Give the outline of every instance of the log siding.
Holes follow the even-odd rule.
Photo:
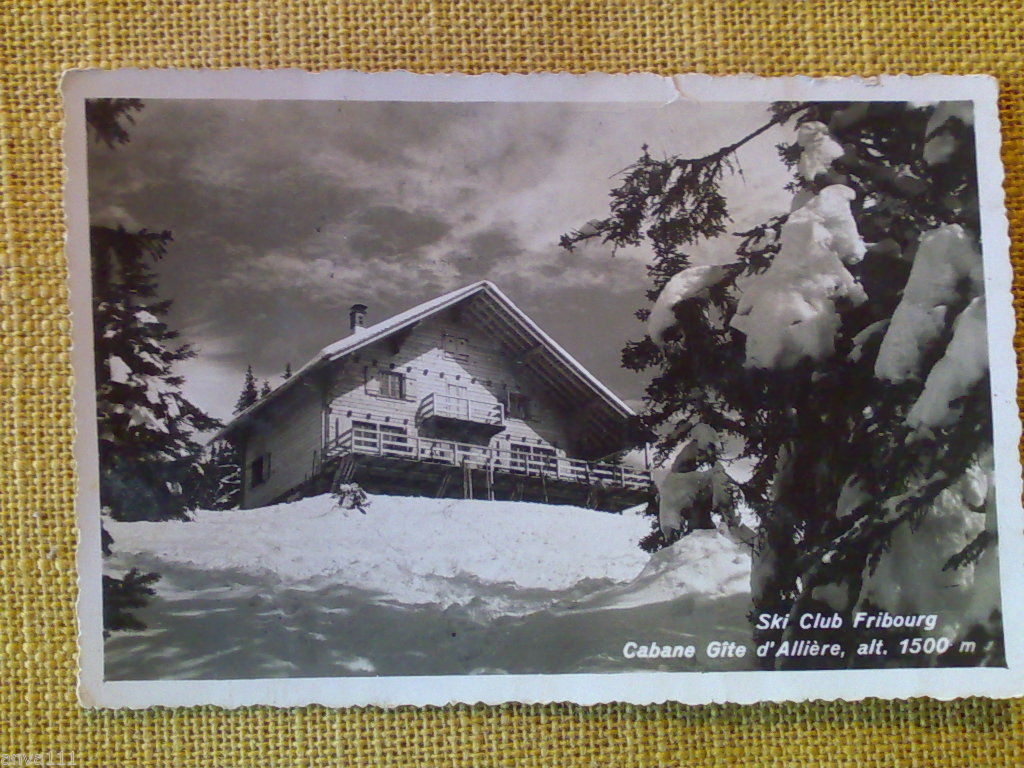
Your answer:
[[[418,433],[417,415],[421,403],[428,394],[456,396],[483,403],[507,406],[509,391],[530,397],[531,410],[528,418],[517,418],[505,412],[505,429],[491,440],[495,447],[519,443],[551,446],[564,456],[571,447],[572,432],[567,419],[544,394],[541,385],[524,371],[517,371],[514,361],[510,361],[499,344],[480,331],[460,325],[453,318],[433,318],[415,326],[396,353],[391,351],[387,340],[370,346],[343,362],[331,377],[328,412],[329,436],[332,440],[351,427],[353,421],[373,421],[406,427],[412,435]],[[388,396],[370,384],[380,374],[398,374],[405,377],[405,396],[401,400]],[[465,339],[460,356],[445,353],[445,337]]]
[[[580,494],[563,486],[575,482],[584,490],[591,481],[633,491],[608,503],[620,508],[635,498],[650,474],[640,469],[638,476],[598,463],[604,452],[626,446],[629,409],[561,350],[490,283],[480,283],[456,291],[372,327],[360,329],[326,349],[277,390],[239,416],[222,433],[239,447],[243,460],[243,508],[253,508],[301,493],[322,492],[325,477],[338,471],[339,451],[355,452],[355,435],[389,435],[397,449],[377,452],[381,456],[376,492],[389,493],[396,477],[385,474],[387,460],[409,460],[407,446],[425,446],[432,451],[444,442],[460,455],[488,457],[485,466],[548,476],[564,487],[547,489],[541,482],[540,493],[575,499]],[[436,464],[437,457],[421,459],[419,450],[410,459]],[[472,484],[471,469],[462,484]],[[395,487],[396,493],[417,491]],[[521,493],[518,485],[507,492]]]

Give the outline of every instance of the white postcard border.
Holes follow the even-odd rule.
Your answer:
[[[686,75],[666,78],[648,74],[612,75],[419,75],[403,72],[369,74],[359,72],[131,70],[112,72],[85,70],[64,75],[67,245],[72,326],[76,438],[79,600],[80,700],[84,706],[134,708],[210,704],[233,707],[257,704],[292,706],[316,703],[331,706],[442,705],[455,702],[495,704],[512,701],[528,703],[571,701],[582,705],[616,701],[644,704],[673,700],[688,704],[928,696],[945,699],[974,695],[1004,697],[1024,695],[1024,533],[1018,448],[1021,429],[1016,397],[1017,382],[1007,220],[1005,216],[996,81],[988,76],[886,76],[867,79]],[[103,662],[100,527],[94,381],[81,373],[93,369],[84,109],[85,98],[110,97],[217,99],[306,99],[427,101],[553,101],[667,103],[678,99],[701,101],[850,100],[935,101],[938,93],[942,99],[974,101],[993,404],[1001,585],[1007,668],[916,668],[867,670],[715,672],[653,672],[546,675],[499,675],[120,682],[103,680]]]

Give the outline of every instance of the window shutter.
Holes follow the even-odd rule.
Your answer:
[[[380,390],[380,383],[375,371],[371,370],[370,366],[364,366],[364,388],[366,393],[372,395],[378,395]]]

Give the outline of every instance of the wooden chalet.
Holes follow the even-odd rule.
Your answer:
[[[350,311],[351,335],[327,347],[279,387],[237,416],[219,435],[237,446],[243,458],[243,509],[327,491],[340,482],[357,482],[369,493],[566,503],[615,512],[648,499],[651,487],[650,471],[625,466],[608,459],[640,442],[631,410],[549,337],[492,283],[483,281],[450,292],[370,327],[363,327],[367,307],[355,304]]]

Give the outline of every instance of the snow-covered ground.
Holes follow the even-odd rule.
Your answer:
[[[367,513],[338,509],[329,495],[255,510],[198,512],[192,522],[105,523],[115,542],[106,570],[117,577],[132,567],[160,573],[156,597],[136,614],[149,628],[141,633],[116,633],[106,642],[106,674],[109,679],[228,678],[393,674],[542,673],[701,668],[702,659],[647,660],[622,658],[625,642],[704,645],[709,640],[749,641],[749,556],[741,546],[713,531],[699,531],[651,557],[636,544],[650,529],[649,518],[530,503],[372,496]]]

